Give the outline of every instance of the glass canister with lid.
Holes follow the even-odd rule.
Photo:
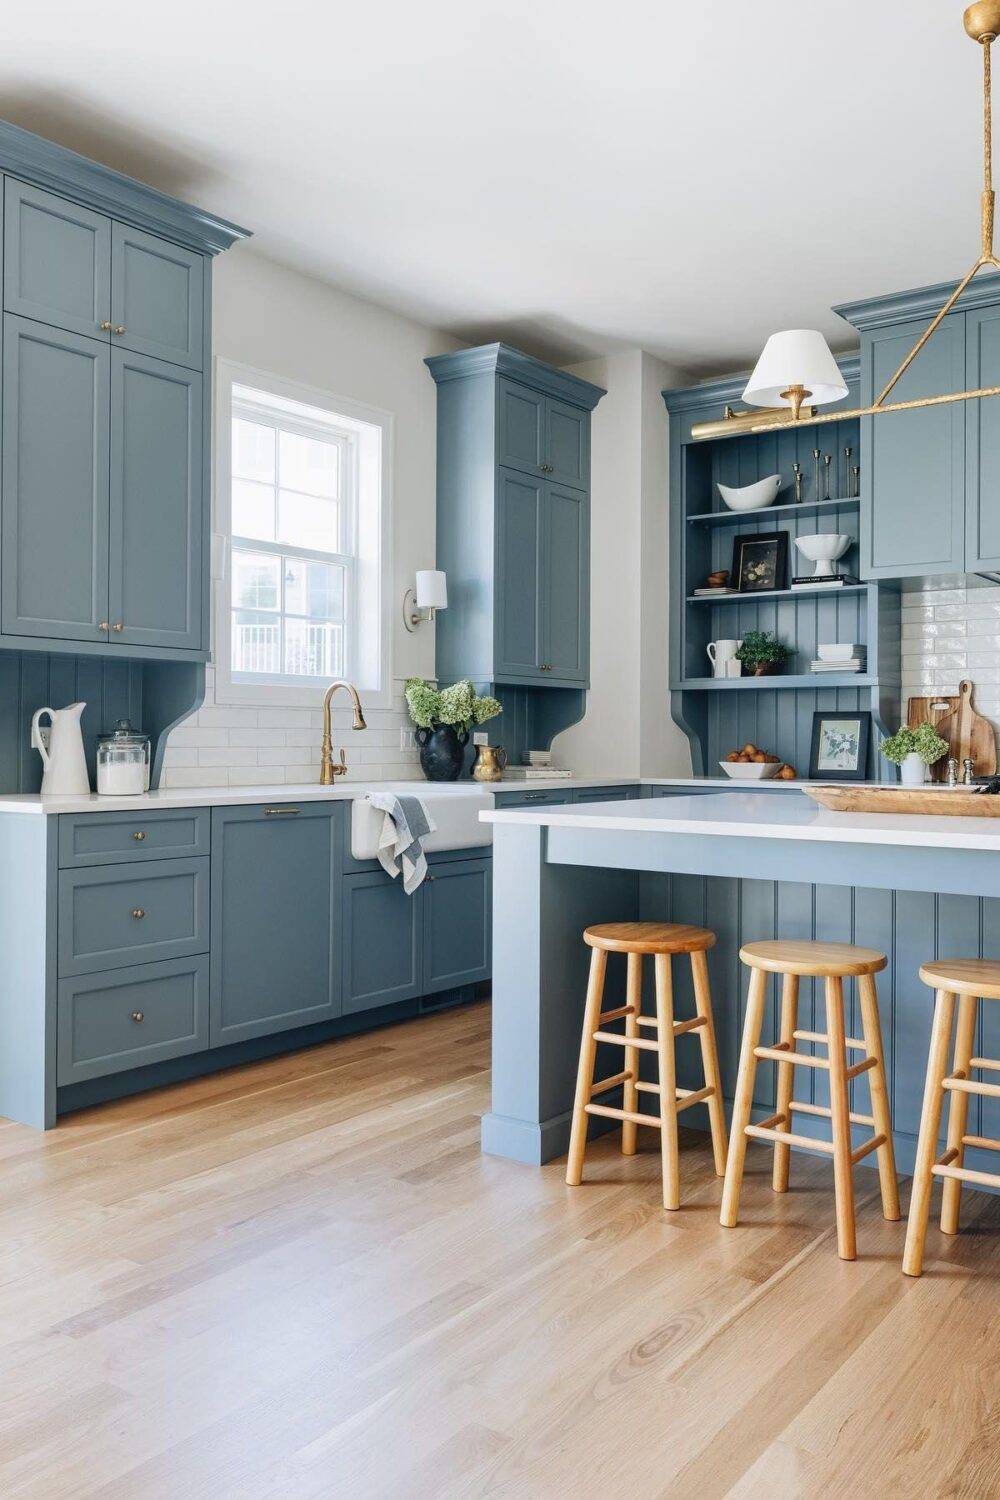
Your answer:
[[[150,738],[134,730],[128,719],[118,720],[112,733],[97,738],[97,791],[99,795],[118,796],[140,795],[148,790],[150,773]]]

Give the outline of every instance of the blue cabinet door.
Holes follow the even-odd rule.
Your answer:
[[[495,595],[495,676],[498,681],[541,681],[549,675],[543,671],[544,627],[542,605],[545,486],[542,480],[501,469],[498,475]]]
[[[211,1045],[216,1046],[330,1019],[339,1013],[339,949],[334,909],[337,863],[337,820],[344,804],[302,804],[213,808],[211,878]]]
[[[492,858],[451,861],[436,865],[430,870],[422,888],[423,908],[423,994],[487,980],[491,969]]]
[[[7,176],[4,193],[4,305],[5,311],[27,317],[68,331],[108,341],[110,309],[111,221],[107,217]]]
[[[580,488],[588,488],[590,456],[589,449],[590,413],[580,408],[551,398],[546,399],[544,459],[551,480]]]
[[[546,680],[554,685],[566,684],[577,685],[587,680],[589,665],[589,505],[587,493],[551,482],[546,485],[544,501],[543,569],[544,671]]]
[[[497,390],[497,420],[498,424],[497,463],[535,475],[542,472],[546,439],[545,397],[515,382],[500,377]]]
[[[195,649],[202,647],[202,574],[203,540],[202,445],[202,376],[181,367],[115,348],[112,352],[111,381],[110,599],[111,639],[126,648],[135,645]]]
[[[966,402],[861,419],[861,573],[866,578],[908,577],[964,571]],[[887,399],[904,400],[961,390],[965,383],[965,314],[949,315]],[[862,400],[867,404],[878,395],[926,325],[918,321],[874,331],[862,343]]]
[[[343,1014],[351,1014],[415,997],[421,991],[421,888],[412,896],[406,895],[401,882],[380,871],[346,876],[342,880],[343,918]]]
[[[108,641],[108,560],[109,348],[96,340],[9,315],[4,319],[4,371],[0,617],[4,634],[88,641]]]
[[[111,292],[111,318],[114,342],[135,352],[200,370],[203,363],[204,257],[145,232],[115,222],[112,231]]]
[[[967,439],[965,569],[969,572],[995,572],[1000,570],[1000,402],[995,398],[969,402],[966,411]],[[1000,306],[966,314],[967,389],[1000,385]]]

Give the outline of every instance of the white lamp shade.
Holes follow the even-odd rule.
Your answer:
[[[804,387],[807,393],[804,399],[805,405],[822,405],[842,399],[849,392],[824,336],[816,330],[798,329],[774,333],[768,339],[743,394],[743,400],[752,405],[766,407],[791,407],[792,402],[781,394],[796,385]]]
[[[418,608],[427,608],[442,609],[448,607],[446,573],[438,570],[416,570],[416,602]]]

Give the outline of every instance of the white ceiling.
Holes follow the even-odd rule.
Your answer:
[[[751,4],[626,0],[361,0],[349,5],[311,0],[176,0],[160,5],[110,0],[94,6],[40,0],[5,10],[0,65],[0,114],[252,228],[261,252],[473,341],[500,337],[563,360],[637,344],[696,374],[747,365],[773,328],[819,325],[842,348],[852,341],[829,304],[958,276],[976,256],[981,162],[979,49],[963,35],[961,0],[756,0]]]

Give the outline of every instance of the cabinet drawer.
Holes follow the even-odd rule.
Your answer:
[[[201,855],[209,855],[211,816],[209,808],[149,812],[140,810],[102,814],[62,815],[59,821],[59,861],[62,868]]]
[[[97,974],[64,979],[59,983],[57,1083],[64,1085],[203,1050],[208,1046],[208,957],[198,957],[120,969],[112,974]]]
[[[58,935],[59,971],[61,975],[89,973],[126,965],[186,957],[209,950],[209,859],[151,861],[140,869],[109,866],[60,872],[59,884]]]
[[[554,790],[534,790],[510,792],[505,789],[497,792],[496,805],[498,809],[518,807],[519,806],[536,807],[570,804],[573,799],[573,793],[568,787],[566,791]]]

